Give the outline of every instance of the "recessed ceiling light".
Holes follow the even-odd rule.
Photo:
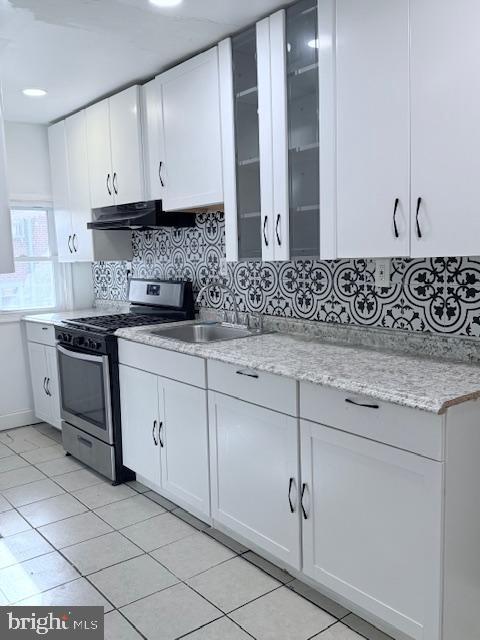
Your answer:
[[[27,96],[32,97],[42,97],[46,95],[47,95],[47,91],[43,90],[44,89],[33,88],[23,89],[22,93]]]
[[[317,39],[313,39],[309,41],[307,43],[310,48],[319,48],[319,42],[318,37]]]
[[[183,1],[181,0],[149,0],[151,4],[152,4],[159,7],[173,7],[178,5]]]

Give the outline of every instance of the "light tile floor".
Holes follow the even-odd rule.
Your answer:
[[[0,432],[0,604],[99,605],[105,607],[105,640],[286,640],[389,640],[388,636],[222,533],[210,527],[137,482],[116,487],[75,460],[64,455],[60,433],[48,424]]]

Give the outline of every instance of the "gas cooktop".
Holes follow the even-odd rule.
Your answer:
[[[135,327],[140,326],[178,321],[178,317],[164,313],[157,314],[153,313],[144,314],[133,312],[120,314],[79,318],[71,320],[66,320],[62,323],[82,330],[108,333],[112,333],[121,328]]]

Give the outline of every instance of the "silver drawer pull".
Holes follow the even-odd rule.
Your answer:
[[[254,373],[247,372],[247,371],[238,370],[237,369],[236,374],[252,378],[258,379],[259,377],[259,375]]]
[[[353,405],[365,408],[375,409],[379,409],[381,407],[377,404],[364,403],[352,400],[353,399],[346,398],[345,401],[346,403],[353,404]]]
[[[42,328],[43,331],[48,331],[48,327],[45,326],[43,327]]]
[[[78,441],[86,446],[90,448],[92,448],[93,444],[92,442],[80,436],[77,436]]]

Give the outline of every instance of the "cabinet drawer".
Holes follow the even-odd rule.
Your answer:
[[[172,379],[203,388],[206,388],[205,360],[202,358],[125,340],[119,338],[118,343],[119,363]]]
[[[26,322],[26,330],[27,340],[51,346],[55,346],[56,343],[55,338],[55,332],[54,325],[34,322]]]
[[[262,406],[293,416],[297,416],[297,382],[291,379],[243,367],[212,360],[208,360],[208,384],[210,389]]]
[[[329,426],[428,457],[440,461],[444,459],[444,417],[428,412],[383,402],[367,397],[313,384],[301,382],[300,387],[300,416],[305,419]]]

